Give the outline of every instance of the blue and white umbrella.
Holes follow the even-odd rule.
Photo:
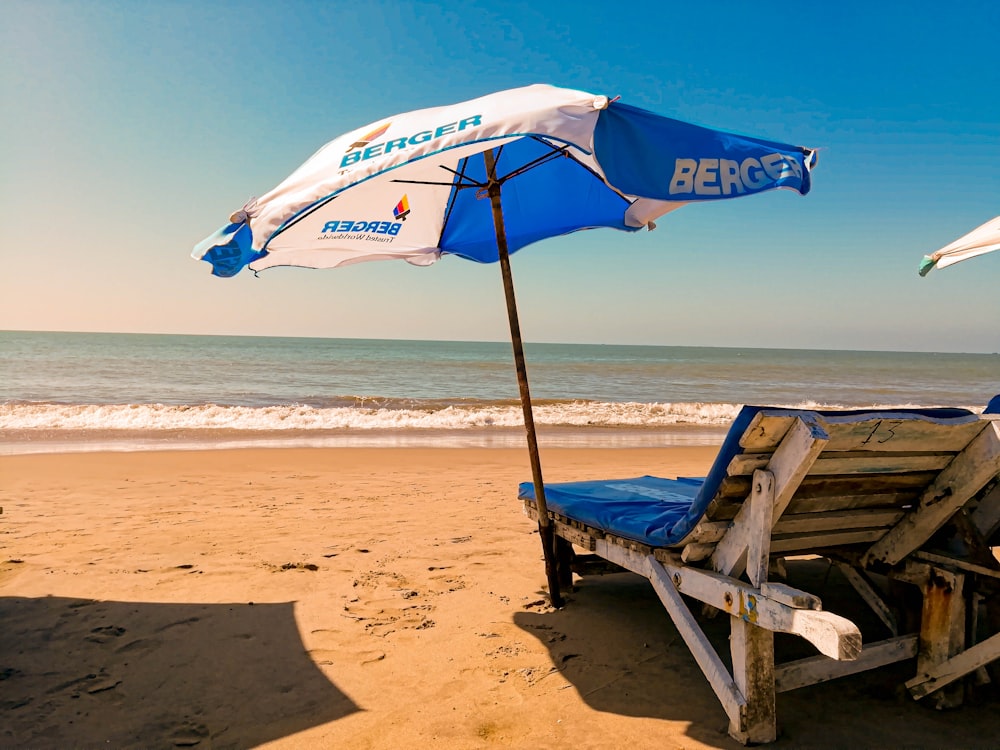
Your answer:
[[[686,203],[727,200],[784,187],[806,195],[817,156],[811,149],[719,131],[664,117],[599,95],[541,84],[497,93],[462,103],[401,114],[372,123],[330,141],[275,188],[230,215],[230,223],[195,247],[194,257],[209,262],[216,276],[233,276],[246,266],[255,271],[277,266],[329,268],[371,260],[402,259],[417,265],[429,265],[446,254],[484,263],[500,261],[505,291],[552,602],[560,604],[552,530],[549,526],[508,255],[538,240],[601,226],[626,231],[654,228],[654,220]]]

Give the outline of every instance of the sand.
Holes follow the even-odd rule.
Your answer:
[[[547,607],[538,532],[521,511],[515,486],[531,477],[524,449],[273,449],[0,456],[0,747],[395,748],[731,748],[725,714],[647,582],[628,573],[579,580],[562,611]],[[938,713],[915,703],[897,688],[913,668],[905,665],[778,695],[779,748],[986,748],[1000,745],[1000,712],[995,701],[978,699],[956,711]],[[546,480],[704,474],[715,447],[673,447],[660,449],[542,449]],[[724,649],[726,630],[712,630]]]

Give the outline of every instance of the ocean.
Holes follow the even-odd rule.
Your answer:
[[[524,433],[510,343],[38,332],[0,331],[0,454],[77,450],[299,445],[320,446],[367,445],[523,445]],[[541,445],[649,446],[720,442],[728,424],[743,404],[812,408],[955,406],[979,412],[1000,389],[1000,354],[966,354],[525,343],[525,352]]]

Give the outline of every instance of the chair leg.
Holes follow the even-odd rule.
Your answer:
[[[557,568],[557,574],[560,587],[566,589],[571,589],[573,582],[573,573],[572,569],[575,556],[575,552],[571,543],[561,537],[555,536],[555,556]]]
[[[773,632],[748,623],[739,617],[731,617],[731,648],[734,683],[747,702],[741,720],[742,726],[737,726],[734,720],[730,725],[730,735],[744,744],[773,743],[777,735],[774,666],[774,647]]]
[[[924,599],[922,608],[917,665],[918,674],[929,670],[933,667],[944,662],[964,650],[966,633],[965,620],[966,607],[963,589],[964,575],[934,568],[923,588]],[[964,688],[962,682],[958,681],[928,695],[926,701],[937,709],[953,708],[963,704]]]

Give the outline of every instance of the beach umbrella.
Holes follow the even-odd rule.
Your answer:
[[[500,92],[465,102],[391,116],[345,134],[325,144],[275,188],[232,213],[228,224],[196,246],[193,256],[211,263],[213,275],[229,277],[246,267],[256,271],[276,266],[331,268],[364,261],[399,259],[425,266],[448,254],[483,263],[499,262],[504,288],[551,601],[560,607],[554,532],[549,524],[509,259],[510,254],[542,239],[602,226],[628,232],[654,228],[655,219],[689,202],[720,201],[785,187],[806,195],[816,157],[811,149],[706,128],[666,117],[599,95],[545,85],[536,85]]]
[[[929,255],[925,255],[919,267],[919,276],[926,276],[934,267],[943,268],[967,259],[1000,249],[1000,216],[994,218],[951,243]]]

